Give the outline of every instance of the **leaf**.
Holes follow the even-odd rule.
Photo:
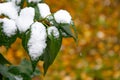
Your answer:
[[[27,1],[27,3],[29,7],[35,7],[38,3],[32,2],[29,3],[28,0]],[[43,0],[39,0],[39,3],[44,3],[43,2],[45,1]]]
[[[37,64],[39,60],[40,59],[34,60],[31,59],[32,66],[33,72],[35,71]]]
[[[12,75],[9,71],[8,73],[8,67],[4,65],[1,65],[0,63],[0,74],[3,76],[4,80],[16,80],[13,75],[13,73]]]
[[[31,62],[25,59],[23,59],[21,63],[17,66],[12,66],[14,65],[10,66],[9,67],[8,71],[13,74],[16,75],[21,75],[22,76],[24,80],[31,80],[31,76],[33,72],[31,63],[29,63]]]
[[[30,38],[31,30],[30,29],[28,30],[24,33],[21,34],[22,44],[24,48],[27,52],[28,53],[29,53],[27,43],[28,45],[28,42]]]
[[[60,32],[60,37],[58,38],[53,37],[55,36],[49,36],[47,40],[47,47],[44,54],[44,66],[43,64],[44,70],[44,75],[45,75],[49,67],[54,61],[58,53],[58,52],[60,49],[62,41],[62,37]]]
[[[0,64],[4,65],[5,64],[12,64],[4,58],[0,52]]]
[[[35,15],[34,20],[37,21],[41,20],[42,18],[39,12],[39,10],[38,6],[36,6],[34,7],[35,11]]]
[[[25,59],[20,63],[21,64],[17,66],[11,65],[9,66],[5,65],[1,65],[0,63],[0,74],[2,75],[2,79],[1,80],[4,78],[4,80],[16,80],[16,78],[14,77],[21,76],[22,79],[23,77],[23,80],[32,80],[31,77],[33,75],[32,68],[30,61],[29,61]]]
[[[75,38],[71,30],[70,25],[71,24],[61,24],[59,25],[61,29],[65,34],[66,32],[67,37],[71,37]]]
[[[28,46],[28,42],[30,38],[31,33],[31,29],[28,30],[24,33],[21,34],[22,44],[24,48],[27,52],[29,56],[30,57],[33,70],[34,71],[39,60],[32,60],[30,55],[29,55]]]
[[[25,59],[23,59],[21,63],[17,66],[10,66],[8,70],[9,72],[15,75],[21,75],[22,76],[24,80],[31,80],[31,77],[33,77],[37,75],[40,75],[40,72],[38,68],[37,67],[33,73],[31,62]]]
[[[20,74],[20,70],[18,66],[15,66],[11,65],[11,67],[10,65],[8,71],[13,74],[18,75]]]
[[[36,68],[32,75],[32,77],[40,75],[40,70],[37,68]]]
[[[25,59],[23,59],[19,66],[18,66],[22,74],[23,73],[24,73],[28,75],[31,75],[32,71],[32,67],[31,62]]]

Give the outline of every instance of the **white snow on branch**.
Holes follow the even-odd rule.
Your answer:
[[[42,0],[28,0],[29,4],[30,2],[37,3],[41,1]]]
[[[50,9],[48,5],[44,3],[40,3],[38,4],[39,12],[40,13],[42,18],[44,18],[51,14]]]
[[[14,20],[9,19],[5,18],[1,19],[0,20],[0,24],[2,21],[3,24],[2,29],[3,27],[3,31],[7,36],[11,37],[11,36],[16,34],[17,28]]]
[[[44,51],[44,50],[46,47],[46,41],[47,35],[45,26],[41,23],[39,22],[34,22],[36,23],[32,24],[31,29],[31,34],[30,38],[28,42],[28,48],[30,57],[31,55],[32,60],[36,60],[37,59],[41,56]]]
[[[20,16],[17,18],[16,23],[18,28],[20,32],[24,32],[30,28],[30,26],[34,21],[35,12],[34,8],[30,7],[25,7],[27,8],[23,8],[20,13]]]
[[[59,36],[59,32],[58,29],[54,26],[52,26],[47,29],[48,31],[48,35],[52,36],[50,35],[52,35],[56,38],[60,37]]]
[[[65,10],[60,10],[58,11],[54,14],[55,21],[58,23],[66,23],[70,24],[71,20],[71,15],[69,14],[70,13]]]
[[[2,14],[6,16],[7,16],[12,19],[16,19],[18,16],[17,10],[15,4],[11,2],[7,2],[5,3],[0,3],[0,15],[2,15]]]

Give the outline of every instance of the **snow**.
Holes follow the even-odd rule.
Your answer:
[[[11,2],[8,2],[4,3],[0,3],[0,15],[4,14],[5,15],[9,17],[10,18],[15,20],[18,16],[17,10],[15,4]]]
[[[13,77],[17,80],[23,80],[23,78],[22,77],[18,75],[19,76],[15,76]]]
[[[70,14],[68,14],[70,13],[65,10],[60,10],[58,11],[54,14],[55,21],[58,23],[66,23],[70,24],[71,23],[71,19],[72,19]]]
[[[29,4],[30,2],[37,3],[41,1],[42,0],[28,0]]]
[[[47,29],[48,31],[48,35],[52,36],[50,35],[52,35],[56,38],[60,37],[59,36],[59,32],[58,29],[54,26],[52,26]]]
[[[44,18],[51,14],[50,9],[48,5],[44,3],[40,3],[38,4],[39,12],[40,13],[42,18]]]
[[[30,7],[25,7],[27,8],[23,8],[20,13],[20,17],[19,15],[16,21],[17,26],[19,30],[21,33],[24,32],[30,28],[30,25],[34,22],[33,19],[34,21],[35,12],[34,8]]]
[[[39,22],[34,22],[36,23],[32,24],[31,29],[31,34],[30,38],[28,42],[28,46],[29,54],[30,55],[32,60],[36,60],[37,59],[41,56],[44,51],[44,50],[46,47],[46,41],[47,35],[45,26],[41,23]]]
[[[17,30],[17,28],[15,22],[16,21],[6,18],[2,18],[4,19],[0,19],[0,22],[4,23],[3,24],[2,29],[3,27],[3,32],[9,37],[11,37],[13,34],[14,36]]]

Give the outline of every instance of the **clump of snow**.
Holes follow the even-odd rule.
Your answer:
[[[19,76],[15,76],[13,77],[17,80],[23,80],[23,78],[22,77],[18,75]]]
[[[41,1],[42,0],[28,0],[29,4],[30,2],[37,3]]]
[[[27,8],[23,8],[20,13],[20,17],[19,15],[16,21],[17,26],[20,32],[24,32],[31,27],[29,26],[34,22],[33,19],[34,21],[35,12],[34,8],[30,7],[25,7]]]
[[[40,3],[38,4],[39,12],[41,15],[41,17],[45,18],[46,17],[51,14],[50,9],[48,5],[44,3]]]
[[[3,27],[3,31],[7,36],[11,37],[13,34],[14,36],[17,30],[17,28],[14,20],[9,19],[5,18],[1,19],[0,20],[0,24],[2,21],[3,24],[2,29]]]
[[[46,41],[47,35],[45,26],[41,23],[39,22],[34,22],[36,23],[32,24],[31,29],[31,34],[30,38],[28,42],[28,48],[30,57],[31,55],[32,60],[35,60],[41,56],[44,51],[44,50],[46,47]]]
[[[60,10],[58,11],[54,14],[55,21],[58,23],[66,23],[70,24],[71,20],[71,15],[69,14],[70,13],[65,10]]]
[[[15,4],[11,2],[7,2],[5,3],[0,3],[0,15],[4,14],[5,15],[12,19],[16,19],[18,16],[17,10]]]
[[[48,31],[48,35],[52,36],[50,35],[52,35],[56,38],[60,37],[59,36],[59,32],[58,29],[54,26],[52,26],[47,29]]]

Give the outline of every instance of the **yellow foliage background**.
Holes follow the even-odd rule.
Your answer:
[[[50,7],[51,8],[51,12],[55,12],[60,9],[64,9],[68,11],[69,11],[72,16],[74,21],[77,28],[79,40],[77,46],[73,39],[67,38],[69,39],[63,39],[63,44],[59,53],[52,66],[49,68],[44,80],[120,80],[120,0],[58,0],[45,0],[45,1]],[[20,62],[23,57],[27,57],[27,55],[23,48],[21,44],[21,40],[17,38],[17,40],[8,51],[9,52],[5,52],[4,47],[0,47],[0,52],[4,53],[6,58],[14,64],[16,65],[20,63]],[[38,66],[43,73],[43,71],[42,66],[43,62],[39,62]],[[43,76],[38,76],[33,79],[36,80],[43,79]]]

